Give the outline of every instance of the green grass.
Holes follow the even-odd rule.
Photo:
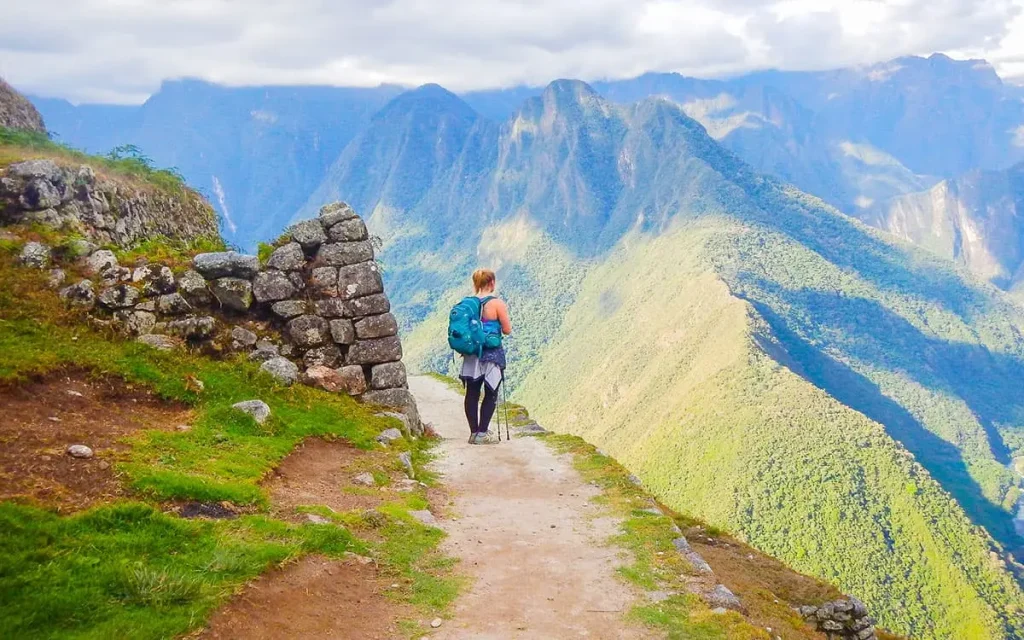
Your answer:
[[[135,639],[175,637],[199,626],[210,612],[246,582],[272,566],[310,551],[336,557],[349,550],[361,552],[364,548],[343,527],[316,525],[289,525],[258,516],[245,516],[233,521],[190,521],[166,515],[145,504],[125,503],[101,507],[67,518],[29,507],[0,502],[0,538],[4,552],[0,556],[0,638],[96,638],[127,637]]]
[[[120,263],[128,265],[135,263],[137,259],[144,257],[147,261],[171,267],[176,273],[192,267],[192,257],[199,253],[225,251],[227,246],[221,238],[200,237],[189,241],[164,237],[156,237],[144,241],[129,249],[115,250]]]
[[[142,154],[140,150],[132,145],[117,146],[104,156],[90,155],[66,145],[53,141],[46,134],[0,127],[0,166],[33,157],[42,157],[88,164],[104,172],[113,173],[142,181],[171,194],[184,195],[190,192],[181,174],[175,169],[159,169],[154,167],[151,159]]]

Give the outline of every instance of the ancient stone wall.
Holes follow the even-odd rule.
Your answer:
[[[21,247],[21,263],[30,268],[50,269],[50,282],[67,304],[86,309],[95,323],[107,325],[161,350],[189,346],[215,353],[243,353],[283,384],[302,382],[330,391],[350,394],[367,402],[397,409],[411,433],[422,431],[415,402],[408,389],[397,323],[393,317],[365,224],[347,204],[337,203],[323,207],[318,218],[292,226],[263,265],[258,257],[230,251],[195,255],[189,269],[177,269],[143,259],[133,265],[122,265],[113,251],[81,239],[54,248],[32,241]]]
[[[871,618],[865,605],[859,600],[855,598],[847,598],[826,603],[818,607],[812,606],[804,606],[799,609],[801,616],[818,630],[824,633],[829,640],[876,640],[877,636],[874,625],[875,621]]]
[[[93,242],[127,248],[144,240],[159,237],[182,240],[193,240],[200,237],[219,237],[216,214],[197,194],[184,190],[180,193],[167,193],[158,188],[127,180],[100,175],[89,165],[63,166],[47,158],[10,164],[0,176],[0,224],[35,223],[80,234]]]

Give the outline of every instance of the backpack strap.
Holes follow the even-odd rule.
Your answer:
[[[480,312],[481,320],[483,315],[484,309],[487,303],[488,303],[492,300],[496,299],[496,296],[488,296],[480,300]]]

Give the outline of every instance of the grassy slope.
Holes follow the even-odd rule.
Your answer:
[[[771,331],[750,305],[733,297],[705,260],[706,249],[741,231],[712,221],[651,240],[635,238],[589,275],[562,328],[522,387],[520,397],[547,426],[583,435],[638,472],[665,503],[742,535],[754,545],[791,563],[795,568],[835,581],[842,589],[865,597],[887,627],[918,637],[1006,637],[1005,621],[1020,614],[1021,590],[989,556],[990,539],[976,528],[918,464],[874,422],[840,403],[764,353]]]
[[[45,286],[46,272],[14,266],[20,241],[0,240],[0,384],[13,384],[66,367],[82,368],[152,387],[160,396],[193,406],[195,418],[191,432],[141,431],[129,441],[130,449],[115,467],[134,491],[136,500],[97,507],[66,518],[29,505],[0,502],[0,637],[67,638],[161,638],[178,636],[203,625],[208,615],[246,582],[277,564],[310,552],[337,557],[348,551],[371,554],[396,581],[392,596],[416,606],[428,618],[443,612],[457,594],[459,581],[451,576],[452,562],[435,551],[442,534],[411,519],[407,510],[427,507],[423,497],[416,493],[380,508],[385,524],[355,513],[329,514],[343,527],[315,524],[294,525],[259,514],[268,503],[260,481],[304,437],[344,438],[361,447],[372,447],[374,434],[396,423],[345,397],[300,386],[282,389],[246,360],[217,361],[184,352],[162,353],[89,327],[77,312],[66,310]],[[256,512],[233,521],[205,522],[187,521],[159,510],[162,500],[228,500]],[[272,407],[273,417],[263,426],[229,408],[235,401],[260,398]],[[51,233],[18,229],[24,237],[58,243]],[[400,473],[399,446],[390,449],[391,470]],[[412,448],[414,463],[421,464],[426,454],[422,443]],[[410,635],[421,635],[418,625],[409,625]]]

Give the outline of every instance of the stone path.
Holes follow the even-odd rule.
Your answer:
[[[420,376],[409,381],[423,420],[432,424],[444,439],[435,466],[454,499],[451,516],[438,524],[448,532],[443,551],[461,560],[460,570],[474,581],[455,604],[454,617],[429,637],[443,639],[491,639],[522,638],[541,639],[592,638],[623,639],[660,637],[639,626],[627,623],[624,618],[639,596],[615,574],[622,550],[605,543],[617,530],[618,522],[602,516],[590,501],[599,491],[582,480],[567,456],[558,456],[536,438],[519,438],[488,446],[467,445],[468,432],[462,407],[462,397],[442,383]]]

